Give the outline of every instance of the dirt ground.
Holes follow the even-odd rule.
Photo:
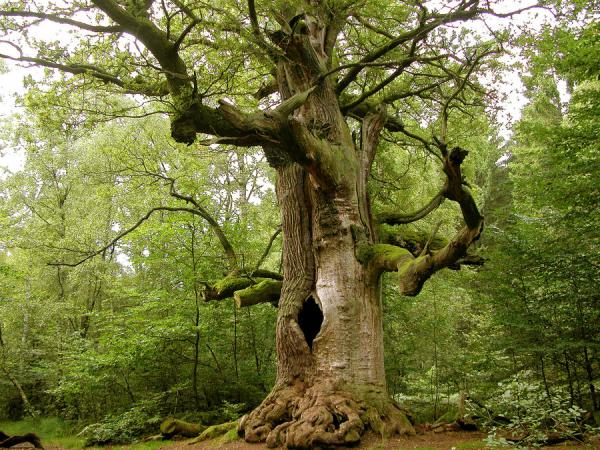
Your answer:
[[[483,440],[487,434],[475,432],[455,432],[439,433],[428,432],[413,437],[395,438],[383,440],[379,436],[371,435],[364,437],[360,445],[352,447],[337,447],[341,449],[368,450],[406,450],[410,449],[433,450],[466,450],[489,449]],[[218,440],[189,445],[184,441],[159,448],[158,450],[212,450],[216,448],[224,450],[264,450],[268,449],[264,444],[250,444],[240,440],[219,445]],[[600,443],[594,445],[571,442],[563,444],[544,448],[548,450],[585,450],[600,449]]]
[[[487,435],[477,432],[453,432],[439,433],[428,432],[412,437],[394,438],[383,440],[377,435],[368,435],[363,438],[360,445],[352,447],[336,447],[340,450],[348,449],[359,450],[407,450],[411,449],[428,450],[490,450],[485,444],[484,439]],[[190,444],[184,440],[159,447],[155,450],[265,450],[268,448],[263,444],[249,444],[242,440],[238,440],[222,444],[218,437],[217,439],[195,444]],[[593,450],[600,449],[600,441],[590,444],[585,444],[574,442],[570,442],[542,448],[546,450]],[[128,450],[129,446],[106,446],[105,450]],[[26,443],[12,448],[13,449],[29,450],[34,447]],[[45,450],[67,450],[60,447],[50,445],[45,447]]]

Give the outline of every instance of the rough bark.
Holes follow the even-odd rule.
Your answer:
[[[277,196],[282,215],[284,280],[281,291],[277,329],[278,374],[275,388],[259,407],[240,421],[239,432],[249,442],[265,441],[269,447],[306,448],[357,443],[368,428],[384,435],[396,433],[413,434],[414,430],[405,412],[388,397],[383,361],[382,317],[378,270],[356,259],[358,237],[371,243],[375,240],[367,191],[367,177],[375,154],[380,132],[386,121],[385,107],[364,116],[360,141],[357,146],[340,111],[334,85],[325,79],[290,117],[290,134],[294,141],[292,154],[273,149],[281,158],[269,160],[277,169]],[[324,29],[307,17],[303,24],[306,34],[286,37],[285,48],[291,61],[279,64],[278,79],[280,92],[286,97],[305,91],[318,79],[327,58],[322,44]]]
[[[385,382],[378,274],[355,259],[355,242],[352,231],[354,227],[368,228],[362,223],[358,195],[355,190],[329,195],[316,188],[309,174],[296,164],[289,164],[279,169],[277,191],[282,212],[284,255],[284,278],[277,325],[278,373],[276,386],[260,407],[242,419],[239,430],[246,440],[251,442],[266,441],[270,448],[281,445],[291,448],[313,448],[323,445],[340,445],[357,443],[368,428],[384,435],[414,432],[406,413],[388,397]],[[367,192],[361,192],[361,201],[365,201]]]

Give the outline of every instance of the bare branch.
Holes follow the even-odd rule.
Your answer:
[[[405,214],[407,215],[391,212],[379,214],[376,218],[376,223],[382,224],[395,225],[411,223],[422,219],[435,210],[442,204],[445,198],[443,191],[435,196],[429,203],[422,208],[410,214]]]
[[[173,45],[173,51],[177,52],[179,49],[185,38],[193,29],[199,22],[199,21],[194,20],[185,28],[176,40]]]
[[[99,68],[88,65],[74,64],[63,64],[41,58],[24,56],[19,48],[21,55],[17,57],[5,54],[0,54],[0,58],[7,59],[19,62],[23,62],[50,68],[57,69],[64,72],[75,74],[87,74],[106,82],[109,82],[120,87],[125,87],[125,83],[118,78],[106,72]],[[13,47],[18,48],[12,42]]]
[[[255,271],[258,271],[266,258],[268,255],[275,240],[282,230],[282,226],[279,226],[273,234],[270,239],[263,253],[257,262],[257,263],[255,267]]]
[[[359,63],[363,64],[375,61],[404,43],[414,39],[417,40],[423,39],[427,34],[439,26],[461,20],[465,20],[473,17],[477,15],[479,11],[475,8],[473,8],[471,2],[467,2],[459,7],[457,10],[447,14],[436,16],[428,24],[425,16],[422,17],[419,25],[414,29],[404,33],[380,47],[367,54]],[[349,71],[340,81],[336,88],[336,92],[339,94],[354,81],[361,71],[364,66],[357,66]]]
[[[132,226],[120,233],[106,245],[99,249],[89,254],[84,258],[74,263],[59,262],[55,263],[48,263],[49,266],[59,266],[76,267],[98,255],[102,254],[115,245],[123,238],[141,226],[145,221],[149,219],[154,212],[159,211],[182,211],[189,212],[193,214],[198,214],[197,211],[190,208],[182,208],[159,206],[151,209]]]
[[[229,262],[229,270],[232,271],[238,268],[236,253],[220,225],[205,208],[203,208],[197,200],[191,196],[187,196],[180,193],[175,189],[175,179],[165,177],[155,174],[153,175],[169,180],[170,184],[170,195],[175,198],[182,200],[194,206],[194,214],[198,215],[208,222],[209,225],[217,237],[224,250]]]
[[[12,17],[33,18],[51,21],[57,23],[69,25],[88,31],[100,33],[118,33],[123,31],[122,27],[117,25],[109,26],[95,25],[59,16],[58,14],[52,14],[39,12],[14,10],[2,10],[0,13],[0,17]]]
[[[479,63],[484,57],[497,52],[497,50],[491,50],[489,51],[483,52],[475,57],[468,67],[467,72],[461,80],[459,84],[452,94],[447,98],[442,107],[441,116],[442,116],[441,133],[441,137],[439,140],[445,145],[446,141],[447,129],[449,114],[449,107],[452,101],[456,99],[458,96],[466,87],[470,77]]]

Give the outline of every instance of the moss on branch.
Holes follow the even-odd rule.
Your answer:
[[[267,302],[276,303],[280,296],[282,285],[282,281],[267,279],[264,280],[256,284],[235,292],[234,297],[236,304],[238,308],[254,305],[255,304]]]
[[[221,300],[227,298],[235,297],[239,307],[244,306],[248,306],[259,303],[268,302],[277,302],[281,288],[283,278],[281,274],[260,269],[243,276],[236,272],[231,274],[220,280],[212,284],[207,284],[203,294],[205,301],[216,300]],[[238,300],[238,292],[241,292],[241,300]],[[259,295],[264,295],[263,299],[258,298]]]
[[[163,436],[167,438],[170,438],[177,435],[185,437],[195,437],[199,435],[205,428],[203,425],[186,422],[178,419],[170,418],[166,418],[160,426],[160,431]]]
[[[376,267],[382,270],[393,271],[397,270],[398,265],[407,261],[411,261],[413,258],[411,252],[404,248],[387,244],[375,244],[371,245],[362,245],[358,247],[356,258],[363,264],[372,264]]]
[[[188,444],[193,444],[201,442],[206,440],[213,439],[224,435],[233,430],[235,430],[237,435],[238,421],[233,421],[211,426],[207,428],[195,439],[188,442]]]
[[[384,243],[401,247],[406,249],[416,256],[420,254],[429,240],[428,248],[432,251],[436,251],[441,249],[449,243],[445,238],[436,235],[432,237],[430,230],[422,230],[416,229],[412,226],[401,225],[397,226],[383,224],[378,227],[379,240]]]

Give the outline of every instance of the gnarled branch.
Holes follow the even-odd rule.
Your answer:
[[[33,11],[11,10],[2,10],[0,13],[0,17],[12,17],[31,18],[45,20],[65,25],[73,26],[87,31],[101,33],[107,32],[110,33],[118,33],[123,31],[123,27],[116,25],[106,26],[89,24],[84,22],[79,21],[63,17],[57,14],[39,12]]]
[[[459,203],[466,226],[445,246],[433,254],[425,254],[415,257],[407,250],[396,246],[383,244],[365,245],[360,247],[357,257],[363,264],[372,264],[376,268],[383,271],[398,271],[400,293],[410,296],[415,296],[420,292],[425,281],[430,278],[433,273],[444,268],[455,268],[464,257],[470,263],[472,258],[467,258],[467,250],[472,243],[478,239],[483,228],[483,219],[478,210],[472,195],[464,186],[460,167],[467,153],[464,149],[456,147],[450,151],[444,154],[444,171],[447,177],[446,183],[442,192],[444,197]]]

